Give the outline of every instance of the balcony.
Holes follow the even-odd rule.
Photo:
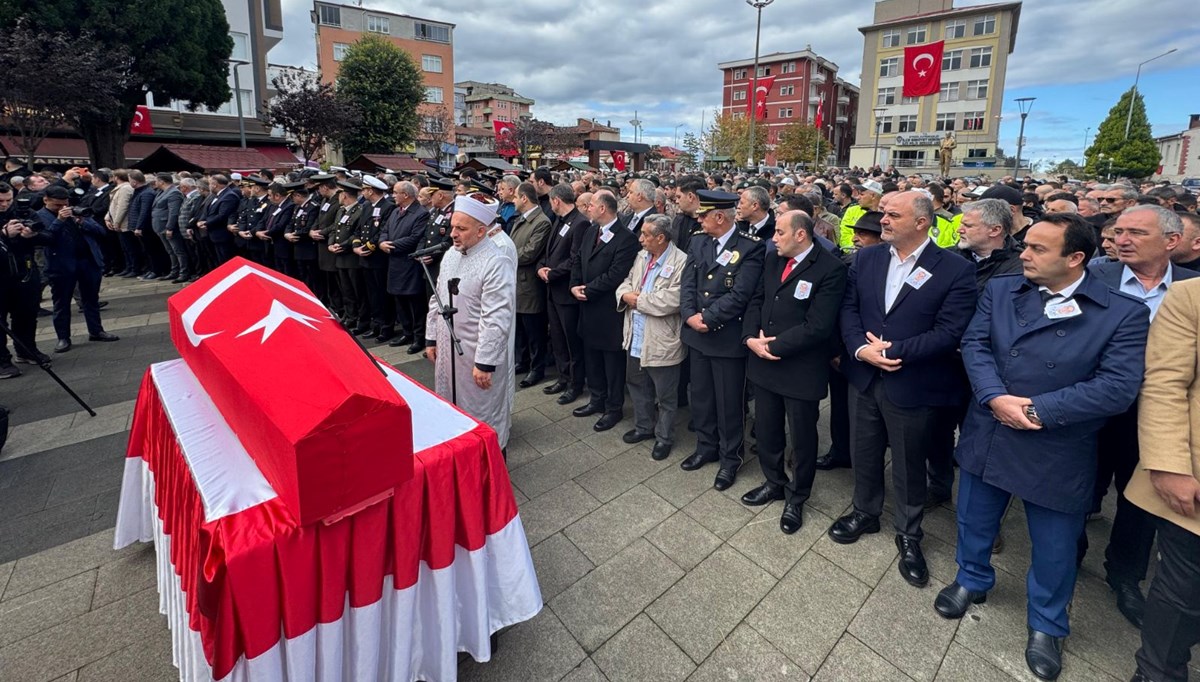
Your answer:
[[[809,100],[808,100],[810,104],[814,104],[819,105],[821,102],[821,96],[818,92],[814,94],[810,94]]]
[[[492,107],[485,107],[481,110],[484,115],[488,115],[493,113],[493,111]]]
[[[848,105],[850,102],[850,96],[844,93],[838,95],[837,102],[839,104]]]
[[[810,76],[810,82],[814,84],[823,84],[827,82],[827,78],[825,74],[821,71],[817,71]]]
[[[840,124],[844,124],[848,123],[848,116],[843,114],[841,115],[837,115],[835,118],[836,123]]]

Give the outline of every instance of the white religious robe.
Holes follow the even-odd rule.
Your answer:
[[[492,239],[486,238],[464,253],[453,247],[441,260],[437,286],[442,301],[450,305],[447,283],[451,278],[459,278],[459,294],[454,297],[453,304],[458,311],[454,318],[454,328],[462,344],[464,355],[455,354],[445,322],[441,317],[435,297],[430,300],[426,327],[427,337],[436,343],[435,391],[445,399],[451,400],[451,362],[455,362],[457,386],[458,406],[467,413],[492,427],[497,433],[501,447],[505,447],[509,438],[513,400],[515,391],[514,341],[516,285],[516,259]],[[490,389],[480,389],[473,380],[472,371],[476,364],[495,366]]]

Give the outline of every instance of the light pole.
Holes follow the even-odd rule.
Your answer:
[[[873,157],[872,165],[875,166],[879,165],[878,158],[879,136],[881,125],[880,117],[886,112],[886,108],[875,108],[873,110],[875,126],[875,135]]]
[[[635,109],[635,115],[633,119],[629,121],[630,125],[634,128],[635,137],[634,141],[635,143],[639,141],[639,133],[641,128],[642,122],[637,117],[637,113]]]
[[[674,131],[674,136],[673,147],[678,148],[678,129],[686,124],[684,123],[680,123],[675,126]]]
[[[1021,120],[1019,131],[1017,152],[1014,169],[1014,178],[1018,175],[1019,171],[1024,141],[1024,137],[1023,133],[1025,125],[1026,119],[1032,107],[1035,97],[1016,98],[1020,112]]]
[[[1086,151],[1088,147],[1088,143],[1090,132],[1090,127],[1085,128],[1085,132],[1083,148],[1083,158],[1085,166],[1087,157]]]
[[[1124,139],[1128,139],[1130,130],[1132,114],[1134,103],[1137,93],[1137,88],[1140,77],[1140,70],[1142,66],[1146,64],[1173,53],[1177,51],[1177,47],[1170,50],[1148,60],[1142,62],[1138,65],[1135,77],[1135,81],[1132,89],[1125,130]]]
[[[750,105],[750,117],[748,141],[748,148],[747,167],[754,166],[755,125],[757,114],[757,97],[758,65],[761,30],[761,17],[762,9],[770,4],[775,0],[745,0],[747,4],[757,9],[757,18],[756,33]]]
[[[249,61],[234,59],[226,59],[228,63],[233,65],[233,72],[235,84],[234,98],[238,117],[240,145],[242,149],[247,147],[246,141],[245,124],[244,115],[240,95],[240,82],[239,67],[245,65],[250,65]]]

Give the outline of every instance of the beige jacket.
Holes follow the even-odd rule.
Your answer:
[[[625,312],[623,346],[626,351],[630,350],[633,333],[633,312],[621,299],[625,293],[639,293],[637,309],[645,318],[645,323],[640,363],[644,367],[665,367],[681,363],[686,355],[686,350],[680,339],[682,321],[680,309],[681,285],[687,259],[687,255],[672,243],[661,257],[664,261],[653,281],[647,282],[645,290],[641,289],[642,280],[649,263],[649,253],[644,250],[639,253],[630,272],[615,293],[618,310]]]
[[[130,183],[126,182],[117,185],[111,192],[109,209],[106,220],[117,230],[124,232],[128,232],[128,211],[134,189]]]
[[[1150,470],[1187,474],[1200,479],[1200,333],[1200,278],[1175,282],[1170,288],[1151,326],[1146,354],[1146,371],[1138,408],[1140,460],[1137,470],[1124,491],[1128,499],[1153,514],[1200,535],[1200,512],[1190,517],[1177,514],[1159,498],[1150,480]]]

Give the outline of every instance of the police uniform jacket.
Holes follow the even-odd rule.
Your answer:
[[[395,204],[385,196],[374,204],[368,203],[364,198],[362,202],[363,206],[355,231],[353,246],[374,246],[367,257],[361,257],[363,268],[383,270],[388,268],[389,257],[378,248],[384,225],[395,208]]]
[[[324,235],[327,239],[316,242],[318,267],[322,271],[331,272],[336,271],[336,255],[328,250],[328,246],[331,242],[330,238],[337,220],[340,208],[340,201],[341,191],[337,190],[331,198],[325,198],[318,195],[316,199],[318,206],[316,217],[315,228]]]
[[[1037,286],[1020,275],[993,277],[979,299],[978,309],[962,340],[962,355],[973,393],[955,455],[962,469],[1033,504],[1066,513],[1085,513],[1091,507],[1096,470],[1097,434],[1107,419],[1130,408],[1142,382],[1145,346],[1149,327],[1149,308],[1137,299],[1112,290],[1090,273],[1072,295],[1078,315],[1049,319]],[[1044,427],[1040,430],[1014,430],[996,421],[986,403],[1004,394],[1030,398]]]
[[[716,240],[702,232],[694,235],[690,242],[687,266],[682,285],[681,312],[684,323],[681,335],[683,342],[692,348],[709,356],[731,358],[745,357],[748,351],[742,341],[742,331],[745,313],[752,297],[760,285],[764,258],[764,245],[758,237],[734,229],[720,254],[716,250]],[[685,321],[699,312],[709,331],[704,333],[696,332]]]
[[[424,294],[426,286],[421,264],[410,256],[425,238],[430,216],[429,211],[414,199],[406,208],[397,207],[390,215],[384,229],[382,240],[392,242],[394,247],[388,258],[387,290],[389,294],[413,296]]]
[[[327,241],[330,245],[337,244],[341,246],[343,250],[335,255],[335,264],[338,269],[352,269],[361,267],[362,258],[353,252],[353,241],[355,237],[355,228],[359,220],[366,204],[361,199],[348,206],[339,207],[332,230]]]
[[[546,267],[550,268],[547,279],[548,296],[551,303],[557,305],[574,305],[580,302],[570,294],[570,281],[573,262],[577,257],[586,232],[591,223],[577,208],[573,208],[568,214],[560,218],[556,227],[552,229],[542,258],[538,264],[538,268]]]
[[[837,334],[837,320],[846,285],[847,266],[825,248],[814,243],[812,249],[783,279],[782,275],[789,260],[772,250],[766,253],[763,277],[748,306],[742,329],[742,341],[758,337],[760,330],[766,337],[777,337],[767,345],[769,352],[781,359],[766,360],[750,352],[748,358],[747,377],[751,382],[772,392],[789,398],[818,401],[826,396],[830,359],[837,354],[840,344]]]
[[[270,210],[270,205],[267,195],[259,197],[249,197],[244,207],[238,227],[240,231],[244,231],[250,234],[250,239],[238,238],[238,244],[251,251],[265,251],[264,242],[256,237],[255,233],[264,228],[266,218]]]
[[[585,286],[586,301],[580,301],[578,332],[588,348],[600,351],[622,351],[623,313],[618,310],[614,296],[616,290],[630,271],[640,246],[633,234],[617,221],[609,229],[607,241],[600,240],[601,226],[590,223],[585,231],[577,258],[572,269],[571,286]]]
[[[315,197],[310,196],[306,201],[295,207],[292,219],[284,232],[298,236],[298,242],[288,242],[291,246],[294,258],[299,261],[315,261],[318,257],[317,243],[310,238],[309,231],[315,226],[320,205]]]
[[[448,247],[452,242],[451,231],[451,217],[453,213],[453,203],[449,203],[444,209],[429,208],[430,217],[426,228],[425,235],[418,249],[424,249],[443,244]],[[436,273],[436,269],[444,253],[439,253],[432,256],[434,262],[429,266],[432,272]]]
[[[289,230],[296,210],[296,204],[289,198],[285,197],[279,205],[269,205],[268,212],[263,228],[270,238],[274,252],[279,257],[290,258],[292,253],[291,244],[284,236]]]

